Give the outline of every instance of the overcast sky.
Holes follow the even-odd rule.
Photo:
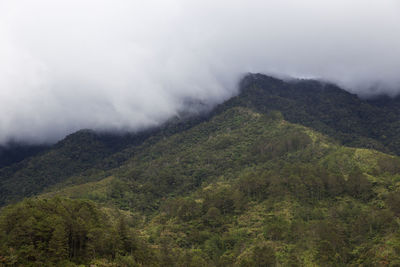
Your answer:
[[[135,130],[158,124],[182,110],[185,100],[196,99],[212,104],[223,101],[237,92],[236,84],[243,73],[252,72],[324,79],[335,82],[353,92],[368,94],[373,90],[394,94],[400,91],[400,1],[394,0],[156,0],[0,0],[0,144],[12,139],[34,142],[53,142],[81,128]]]

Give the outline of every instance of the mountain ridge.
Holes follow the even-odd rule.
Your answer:
[[[210,111],[170,121],[159,127],[148,129],[135,134],[119,134],[96,133],[90,130],[82,130],[68,136],[49,148],[41,149],[42,158],[51,151],[59,151],[61,158],[55,155],[58,164],[63,156],[67,156],[59,169],[50,169],[46,172],[50,163],[46,163],[43,168],[44,176],[49,178],[43,183],[55,184],[72,175],[81,173],[97,164],[105,166],[105,170],[116,166],[128,158],[123,151],[140,144],[149,138],[155,139],[168,137],[172,134],[182,131],[205,121],[231,107],[240,106],[249,108],[261,113],[268,113],[275,110],[281,112],[286,120],[304,125],[328,135],[345,145],[359,147],[372,148],[387,153],[399,155],[400,151],[400,98],[392,99],[389,104],[383,103],[386,98],[381,98],[377,100],[365,100],[340,88],[333,84],[314,80],[294,80],[286,81],[273,77],[260,74],[249,74],[240,82],[240,93]],[[11,181],[11,188],[23,176],[33,178],[32,172],[16,175],[20,169],[27,170],[28,162],[36,160],[28,157],[25,161],[10,165],[0,169],[0,191],[2,195],[0,202],[5,203],[4,197],[11,193],[4,185]],[[44,187],[39,184],[43,177],[37,177],[35,186],[26,185],[21,188],[29,187],[27,196],[40,192]],[[115,154],[114,163],[106,158]],[[93,146],[79,146],[88,142],[92,142]],[[40,164],[35,163],[35,168],[40,168]],[[79,166],[74,162],[80,162]]]
[[[256,74],[243,80],[241,93],[220,105],[208,113],[185,120],[173,120],[163,126],[141,135],[126,136],[124,142],[89,131],[81,131],[71,135],[44,153],[0,170],[0,184],[2,205],[16,202],[25,197],[29,198],[0,210],[0,263],[25,265],[30,264],[68,266],[90,265],[103,266],[359,266],[400,265],[400,158],[391,144],[396,141],[397,134],[387,132],[398,127],[392,116],[381,122],[381,117],[388,109],[396,116],[396,99],[389,107],[369,103],[332,85],[311,81],[285,81]],[[386,133],[390,141],[381,138],[380,133]],[[27,188],[30,192],[21,192],[21,188]]]

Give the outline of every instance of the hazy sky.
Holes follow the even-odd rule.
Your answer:
[[[183,0],[0,0],[0,144],[10,139],[38,142],[54,141],[81,128],[135,130],[162,122],[182,109],[186,100],[197,99],[211,104],[221,102],[237,92],[236,83],[243,73],[254,72],[326,79],[338,83],[353,92],[368,94],[373,90],[394,94],[400,91],[400,1],[392,0]]]

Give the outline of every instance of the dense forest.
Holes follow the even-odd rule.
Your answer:
[[[304,266],[400,266],[400,100],[381,97],[372,100],[361,99],[331,84],[307,80],[284,81],[259,74],[250,74],[242,80],[240,94],[206,113],[182,119],[175,118],[160,127],[136,134],[117,136],[85,130],[73,134],[56,144],[6,163],[0,170],[0,202],[3,207],[0,212],[0,265],[9,266]]]

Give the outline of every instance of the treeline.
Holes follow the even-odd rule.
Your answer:
[[[227,101],[219,108],[226,109],[235,106],[244,106],[264,113],[274,110],[280,111],[286,120],[306,126],[328,135],[348,146],[371,148],[387,153],[389,152],[400,155],[400,125],[398,121],[400,114],[400,97],[393,98],[381,96],[369,99],[363,99],[342,89],[335,85],[321,81],[309,80],[299,80],[285,81],[260,74],[249,74],[241,81],[241,94]]]
[[[304,91],[293,94],[292,85],[284,85],[284,91],[279,91],[283,82],[260,78],[238,97],[222,105],[208,118],[193,124],[173,124],[139,140],[125,140],[130,148],[112,150],[114,139],[104,140],[92,132],[84,131],[69,137],[49,152],[0,171],[7,179],[0,179],[0,202],[4,203],[39,192],[50,185],[60,183],[41,199],[30,199],[2,208],[0,218],[0,265],[11,266],[73,266],[77,265],[116,266],[357,266],[400,266],[400,189],[399,185],[400,158],[372,150],[343,147],[336,139],[351,137],[367,146],[388,148],[380,139],[372,139],[370,133],[360,136],[366,126],[349,115],[348,103],[354,109],[354,96],[328,86],[323,91],[319,83],[301,83]],[[287,122],[283,117],[294,119],[330,133],[330,138],[305,127]],[[310,103],[328,95],[325,104],[314,107]],[[81,199],[77,200],[49,197],[56,195]],[[336,112],[329,113],[338,103],[342,103]],[[339,122],[334,121],[341,114],[345,117]],[[354,126],[355,134],[347,130]],[[273,107],[282,112],[271,111]]]
[[[145,245],[128,223],[128,218],[121,214],[111,215],[98,208],[93,202],[88,201],[55,198],[51,199],[30,199],[2,209],[0,219],[0,265],[11,266],[73,266],[81,264],[87,264],[95,262],[114,263],[119,266],[135,266],[151,264],[156,259],[151,249]]]
[[[310,166],[285,168],[280,176],[268,172],[248,173],[233,182],[217,184],[204,188],[189,197],[179,197],[168,200],[161,207],[162,214],[150,228],[153,232],[152,241],[156,243],[169,241],[171,251],[187,250],[194,247],[200,249],[206,262],[213,266],[274,266],[279,263],[284,266],[302,266],[315,264],[319,266],[343,266],[354,265],[371,266],[384,265],[397,266],[400,262],[400,234],[398,224],[400,217],[400,191],[392,191],[380,197],[376,195],[374,186],[359,170],[355,170],[346,178]]]

